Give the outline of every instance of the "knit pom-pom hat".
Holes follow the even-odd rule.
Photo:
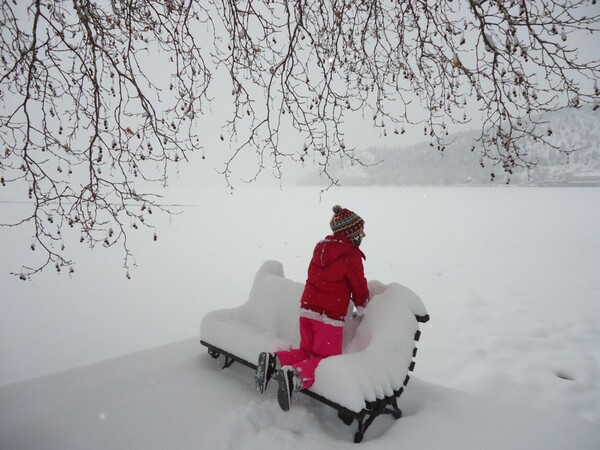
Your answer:
[[[334,234],[342,234],[348,236],[351,240],[359,237],[364,227],[364,220],[353,211],[343,208],[337,204],[333,208],[334,215],[329,223]]]

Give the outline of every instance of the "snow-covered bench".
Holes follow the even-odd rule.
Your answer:
[[[360,442],[374,419],[381,414],[391,414],[396,419],[402,417],[396,401],[409,381],[417,350],[415,343],[420,337],[418,322],[426,322],[429,318],[422,302],[410,289],[395,283],[386,285],[373,280],[369,285],[372,297],[361,320],[347,319],[344,334],[343,354],[325,359],[318,366],[314,385],[303,393],[336,409],[340,418],[349,425],[355,420],[359,423],[354,442]],[[300,300],[304,284],[285,279],[282,265],[275,261],[266,261],[256,275],[248,300],[239,307],[213,311],[201,320],[201,341],[213,358],[221,356],[225,357],[224,369],[236,361],[255,369],[259,353],[297,347],[299,343],[298,321]]]

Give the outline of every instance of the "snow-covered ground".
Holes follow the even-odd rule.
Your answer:
[[[171,193],[178,203],[195,205],[159,227],[157,244],[148,230],[131,239],[139,266],[126,280],[116,251],[99,248],[90,253],[78,250],[78,238],[66,245],[77,249],[78,265],[73,279],[48,271],[28,283],[6,275],[29,257],[29,239],[23,231],[0,229],[0,361],[0,448],[322,448],[351,446],[352,430],[338,421],[333,410],[301,397],[287,415],[279,410],[272,387],[262,398],[252,390],[252,372],[235,365],[223,373],[198,343],[198,324],[210,310],[239,305],[246,300],[256,270],[267,258],[282,261],[288,278],[302,282],[314,243],[327,233],[332,204],[339,203],[356,211],[366,219],[366,277],[408,286],[422,298],[432,319],[423,328],[415,374],[399,404],[406,416],[395,423],[380,417],[366,435],[365,448],[415,447],[420,448],[600,448],[600,207],[600,188],[367,188],[335,189],[322,197],[312,188],[260,188],[250,186],[231,196],[215,188]],[[2,205],[3,217],[23,205]]]

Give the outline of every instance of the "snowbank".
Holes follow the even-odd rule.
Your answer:
[[[361,411],[370,402],[396,395],[405,383],[413,356],[415,334],[418,330],[417,316],[425,316],[427,312],[420,298],[409,289],[396,283],[386,285],[373,280],[370,284],[370,291],[374,294],[367,306],[362,320],[354,321],[349,316],[346,322],[344,354],[321,361],[316,372],[316,380],[311,390],[355,412]],[[299,342],[298,322],[300,301],[303,285],[285,278],[281,262],[266,261],[257,273],[247,302],[236,308],[214,311],[206,315],[201,321],[201,340],[255,364],[261,351],[273,351],[296,347]]]
[[[323,450],[355,448],[374,450],[397,448],[417,448],[421,450],[458,449],[512,450],[517,449],[540,450],[596,450],[600,441],[600,428],[595,424],[564,413],[501,402],[482,395],[470,394],[414,379],[399,402],[405,416],[397,421],[378,419],[368,431],[365,441],[357,448],[352,442],[354,430],[340,422],[334,410],[319,404],[307,396],[298,396],[290,413],[282,413],[275,397],[275,386],[269,386],[268,395],[259,395],[254,389],[248,368],[236,364],[223,373],[217,363],[201,350],[196,338],[116,359],[0,388],[0,449],[5,450],[72,450],[142,449],[146,450],[191,449],[231,450],[236,449],[306,449]]]

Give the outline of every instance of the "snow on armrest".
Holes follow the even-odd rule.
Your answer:
[[[315,376],[316,380],[311,390],[357,413],[366,406],[366,402],[372,402],[395,394],[404,384],[412,360],[415,334],[418,330],[417,315],[424,317],[427,313],[419,297],[406,287],[393,283],[380,293],[374,296],[365,309],[365,315],[355,329],[354,336],[350,337],[344,349],[344,354],[328,358],[322,361],[317,368]],[[347,321],[348,326],[345,332],[352,332],[352,321]]]

